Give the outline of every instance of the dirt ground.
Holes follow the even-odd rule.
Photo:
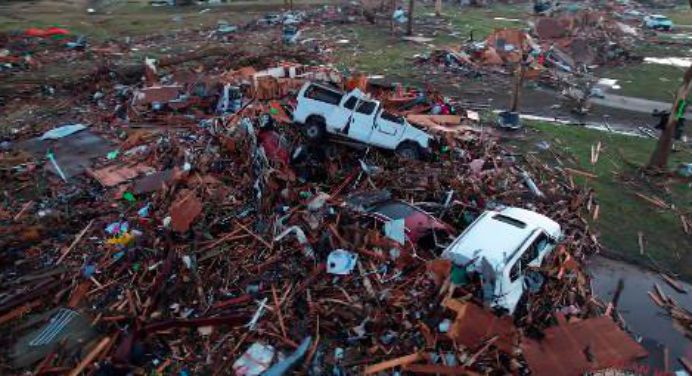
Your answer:
[[[280,29],[276,27],[252,29],[222,37],[212,37],[211,33],[220,22],[251,28],[260,16],[286,9],[284,2],[274,0],[236,2],[214,5],[207,4],[182,7],[153,7],[144,1],[59,2],[55,1],[18,2],[0,2],[0,31],[19,34],[30,27],[62,26],[77,34],[84,34],[92,46],[82,53],[65,49],[63,40],[47,40],[26,46],[27,53],[40,61],[38,65],[26,70],[0,71],[0,137],[11,139],[15,133],[70,121],[83,114],[70,103],[87,100],[98,93],[98,86],[108,81],[134,83],[141,79],[143,59],[149,57],[170,61],[187,54],[197,54],[199,59],[181,63],[193,71],[213,65],[220,56],[236,56],[234,67],[254,64],[265,58],[294,60],[299,57],[305,63],[334,65],[344,73],[359,71],[384,78],[375,81],[433,87],[446,95],[459,98],[468,105],[482,109],[503,109],[509,105],[511,77],[494,75],[471,78],[437,67],[418,63],[415,56],[424,55],[441,46],[458,45],[465,41],[472,30],[477,39],[492,31],[494,26],[515,27],[518,23],[514,18],[528,14],[526,5],[500,5],[489,8],[457,8],[446,2],[442,18],[434,17],[430,3],[420,3],[414,27],[415,33],[433,39],[427,43],[406,42],[401,39],[403,30],[390,31],[388,20],[379,18],[374,26],[364,21],[324,24],[318,20],[305,26],[301,40],[315,39],[330,46],[323,51],[305,54],[311,43],[301,43],[295,47],[283,47],[280,42]],[[580,124],[586,123],[635,130],[652,127],[656,120],[648,112],[659,104],[664,108],[669,105],[660,98],[674,86],[679,69],[661,71],[656,65],[636,63],[612,68],[632,81],[658,73],[657,79],[645,81],[657,93],[648,99],[631,99],[628,109],[594,104],[589,114],[576,116],[569,103],[553,90],[531,84],[526,85],[521,93],[520,108],[523,113]],[[566,138],[585,153],[592,146],[584,140],[595,139],[593,135],[576,132]],[[310,0],[294,2],[295,9],[311,10],[342,3]],[[646,46],[637,48],[653,56],[669,56],[673,47]],[[604,185],[604,193],[615,206],[618,183]],[[550,133],[543,127],[539,139],[563,138],[567,135],[560,130]],[[640,217],[625,232],[630,238],[647,220]],[[676,249],[685,235],[676,233],[670,240]],[[637,163],[645,163],[647,151],[637,150]],[[607,102],[609,94],[628,94],[625,89],[609,91],[601,102]],[[611,245],[624,248],[627,242],[615,241],[619,236],[613,235]],[[674,201],[683,207],[689,207],[689,200]],[[683,48],[678,50],[684,55],[692,52]],[[639,213],[650,213],[644,207]],[[659,194],[669,196],[665,189]],[[640,143],[631,148],[641,149]],[[629,260],[640,262],[636,257]]]

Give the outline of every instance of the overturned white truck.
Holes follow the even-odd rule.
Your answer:
[[[343,92],[325,85],[309,82],[301,88],[297,98],[298,103],[293,114],[293,121],[303,125],[306,137],[314,141],[322,140],[328,133],[360,143],[396,151],[400,156],[410,159],[417,159],[429,152],[432,136],[408,123],[404,118],[385,111],[379,101],[368,98],[362,91],[356,89],[348,93]]]
[[[532,267],[540,267],[545,256],[551,252],[562,237],[560,225],[547,217],[529,210],[513,207],[508,207],[500,210],[490,210],[483,213],[450,245],[442,252],[442,257],[451,260],[457,267],[461,267],[472,273],[478,273],[483,287],[483,300],[494,308],[505,310],[511,315],[515,310],[526,288],[528,270]]]

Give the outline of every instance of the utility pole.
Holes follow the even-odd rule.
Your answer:
[[[393,18],[393,14],[396,8],[396,0],[390,0],[390,25],[390,31],[393,35],[394,31],[394,26],[395,22]]]
[[[414,6],[414,1],[416,0],[409,0],[409,15],[407,29],[407,35],[410,36],[412,35],[412,29],[413,25],[412,24],[413,20]]]
[[[651,157],[647,167],[650,170],[657,170],[661,171],[666,169],[678,120],[679,116],[684,116],[685,106],[686,100],[692,87],[692,64],[687,70],[684,76],[682,83],[676,92],[666,126],[662,131],[655,149]]]
[[[525,74],[526,68],[523,60],[518,63],[517,69],[516,67],[515,72],[515,80],[511,99],[510,108],[509,112],[517,112],[518,108],[520,95],[520,91],[523,81]]]

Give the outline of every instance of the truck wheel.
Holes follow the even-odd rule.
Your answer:
[[[325,127],[324,123],[317,119],[312,118],[308,121],[305,126],[305,136],[310,140],[314,141],[318,141],[324,138],[325,132]]]
[[[417,144],[410,143],[403,143],[397,147],[396,151],[397,155],[405,159],[412,160],[416,160],[420,158],[420,152]]]

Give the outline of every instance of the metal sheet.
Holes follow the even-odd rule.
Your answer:
[[[463,303],[453,300],[446,302],[446,307],[457,312],[457,317],[450,330],[449,334],[453,339],[467,347],[475,348],[495,336],[500,336],[496,343],[497,347],[506,352],[510,353],[512,352],[514,340],[517,333],[516,329],[510,317],[505,315],[499,317],[475,304],[469,303]]]
[[[545,332],[545,337],[541,341],[529,340],[523,342],[521,347],[531,370],[538,375],[580,375],[586,372],[612,367],[621,367],[634,362],[638,359],[647,356],[647,351],[622,330],[608,317],[604,316],[549,328]]]
[[[38,158],[44,158],[50,149],[53,153],[57,163],[67,178],[81,174],[92,165],[91,160],[98,157],[103,157],[115,147],[110,142],[98,135],[88,130],[85,130],[54,141],[37,138],[25,141],[17,144],[16,149],[25,150],[31,153]],[[52,172],[57,173],[51,163],[47,161],[46,168]]]

